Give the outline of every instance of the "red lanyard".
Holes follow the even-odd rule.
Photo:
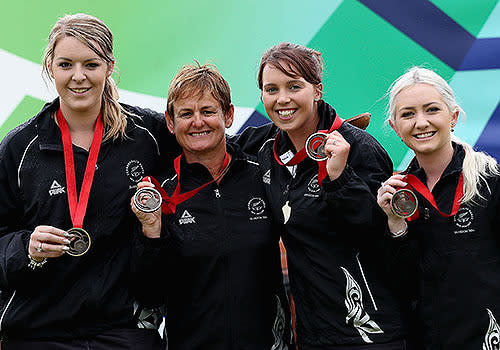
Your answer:
[[[228,153],[226,152],[222,168],[213,180],[210,181],[197,188],[190,191],[184,193],[180,193],[180,165],[181,155],[177,157],[174,161],[174,168],[177,175],[178,181],[176,187],[172,196],[169,196],[156,179],[152,177],[148,177],[143,180],[146,180],[149,178],[156,188],[160,193],[164,202],[162,205],[162,212],[165,214],[174,214],[176,210],[176,206],[181,203],[189,199],[197,194],[201,190],[208,185],[216,181],[223,176],[229,164],[230,159]]]
[[[302,161],[307,157],[306,151],[304,147],[294,155],[294,157],[286,163],[283,163],[280,159],[277,154],[277,144],[279,143],[280,131],[276,135],[273,145],[273,149],[274,157],[278,164],[284,166],[292,166],[298,164]],[[320,186],[323,179],[327,176],[327,172],[326,167],[327,160],[323,160],[318,162],[318,182]],[[329,133],[338,129],[343,123],[343,119],[337,116],[329,130],[319,130],[316,132]]]
[[[456,214],[460,206],[463,195],[463,175],[461,172],[455,193],[452,209],[450,214],[443,213],[438,207],[433,195],[425,185],[415,176],[411,174],[406,175],[405,181],[426,199],[443,217],[450,217]],[[410,221],[415,219],[419,216],[414,214],[411,218],[409,218]]]
[[[103,135],[103,124],[100,112],[96,124],[87,162],[79,198],[77,200],[77,195],[74,160],[71,137],[68,125],[60,108],[56,115],[62,138],[67,189],[69,206],[71,219],[74,227],[82,228],[83,224],[83,220],[85,215],[98,156]]]

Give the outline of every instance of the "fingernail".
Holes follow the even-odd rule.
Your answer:
[[[67,232],[65,232],[64,235],[65,237],[69,238],[72,236]]]
[[[70,244],[71,243],[70,240],[66,239],[65,239],[62,241],[66,244]]]
[[[63,246],[62,249],[64,251],[69,251],[70,248],[67,246]]]

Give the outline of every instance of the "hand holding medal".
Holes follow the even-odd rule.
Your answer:
[[[140,222],[141,222],[143,234],[147,237],[152,238],[159,238],[161,234],[161,205],[163,201],[161,193],[156,189],[150,178],[147,179],[150,181],[145,180],[138,183],[137,186],[137,191],[133,197],[132,197],[130,205],[132,210]]]
[[[413,201],[411,190],[402,189],[408,185],[405,181],[405,175],[397,174],[392,176],[387,180],[380,185],[382,186],[378,189],[377,198],[377,202],[389,218],[390,220],[399,221],[399,219],[403,219],[412,215],[415,211],[417,206],[416,196]],[[414,208],[412,204],[412,203],[414,203]]]
[[[334,131],[327,135],[325,147],[325,151],[327,158],[326,164],[326,168],[328,175],[331,180],[337,179],[342,173],[346,166],[349,153],[350,149],[350,145],[338,131]]]
[[[72,236],[63,230],[51,226],[41,225],[36,227],[30,236],[30,239],[28,249],[29,258],[37,263],[41,263],[48,258],[56,258],[61,256],[70,250],[69,244],[70,246]]]
[[[377,203],[387,215],[389,230],[393,237],[399,237],[406,234],[408,227],[404,218],[406,216],[400,214],[409,214],[410,212],[414,213],[417,207],[416,196],[414,202],[415,206],[413,210],[411,207],[412,200],[409,198],[405,198],[405,202],[398,198],[403,194],[410,196],[412,196],[406,192],[401,192],[404,191],[412,192],[410,190],[402,189],[408,185],[405,181],[405,175],[397,174],[390,177],[389,179],[382,183],[377,193]]]

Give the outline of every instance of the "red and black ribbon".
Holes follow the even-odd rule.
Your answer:
[[[161,207],[162,209],[162,213],[167,215],[175,213],[177,205],[193,197],[201,190],[208,185],[216,181],[222,177],[227,169],[229,164],[230,160],[229,154],[226,152],[222,168],[221,169],[214,179],[208,182],[197,188],[184,193],[180,193],[180,180],[181,176],[180,171],[180,165],[181,155],[177,157],[174,161],[174,168],[177,175],[177,184],[172,196],[168,196],[168,195],[161,185],[155,178],[151,177],[147,177],[142,181],[146,181],[150,180],[154,184],[156,189],[160,192],[163,202]]]
[[[95,169],[103,135],[103,123],[100,112],[97,119],[86,167],[83,181],[79,197],[77,197],[77,193],[74,161],[71,136],[67,122],[62,113],[60,108],[56,115],[58,124],[61,132],[62,138],[64,158],[68,200],[71,219],[74,227],[82,228],[94,175]]]
[[[285,166],[290,166],[297,165],[307,157],[306,149],[304,147],[294,155],[292,159],[285,163],[281,161],[277,153],[277,144],[279,143],[280,133],[279,131],[276,135],[273,145],[273,149],[274,157],[278,164]],[[318,182],[320,186],[323,180],[327,175],[326,164],[328,160],[318,161]],[[327,133],[328,134],[338,129],[343,123],[343,119],[337,116],[329,130],[318,130],[317,132]]]

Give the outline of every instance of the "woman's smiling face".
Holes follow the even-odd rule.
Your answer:
[[[79,112],[94,112],[99,113],[101,106],[102,96],[106,79],[111,75],[113,68],[112,64],[108,64],[86,45],[74,37],[66,36],[59,40],[55,46],[52,64],[50,71],[61,101],[61,106],[63,113],[72,111]]]
[[[395,111],[394,120],[389,123],[407,146],[413,150],[417,154],[426,154],[437,153],[445,147],[451,146],[451,128],[455,126],[458,118],[459,111],[451,112],[438,90],[432,86],[424,83],[420,83],[405,88],[399,92],[395,99]]]
[[[302,77],[291,77],[272,65],[266,64],[263,70],[262,77],[262,100],[267,114],[274,124],[282,130],[286,132],[303,132],[307,134],[314,132],[319,119],[316,108],[315,99],[321,98],[321,83],[316,86],[308,82]]]

